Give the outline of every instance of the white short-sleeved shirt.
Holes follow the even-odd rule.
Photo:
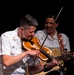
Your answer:
[[[56,33],[52,39],[49,34],[47,38],[46,37],[47,36],[45,29],[44,30],[40,30],[35,33],[35,36],[39,39],[41,44],[44,42],[44,44],[42,44],[50,49],[57,48],[61,49],[60,48],[60,45],[59,44],[57,34],[57,30]],[[66,49],[70,51],[72,51],[70,49],[70,45],[69,38],[67,37],[68,36],[62,33],[60,33],[62,36],[63,41],[64,49]],[[44,39],[46,38],[46,39],[47,40]],[[45,40],[45,42],[43,41]]]
[[[2,55],[6,54],[12,56],[16,56],[22,53],[24,50],[22,50],[21,41],[19,37],[18,38],[17,29],[19,28],[14,29],[16,30],[6,32],[1,35],[2,43],[2,51],[0,53]],[[34,63],[32,63],[33,59],[31,61],[30,57],[26,56],[26,57],[17,63],[8,67],[3,66],[5,67],[3,67],[4,75],[25,75],[25,63],[28,61],[26,60],[30,60],[33,66]],[[29,63],[30,63],[30,62],[29,61]]]
[[[0,56],[0,75],[3,75],[3,68],[2,61],[1,54]],[[1,51],[1,36],[0,38],[0,53]]]

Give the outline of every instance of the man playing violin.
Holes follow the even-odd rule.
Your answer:
[[[2,47],[0,55],[2,55],[3,65],[3,71],[4,75],[26,75],[26,67],[29,66],[28,69],[29,74],[32,74],[37,73],[43,71],[44,71],[49,68],[50,69],[52,68],[58,64],[56,60],[53,59],[51,62],[52,63],[47,63],[46,65],[42,65],[40,62],[39,57],[40,51],[37,49],[27,50],[29,49],[25,48],[23,50],[22,45],[23,39],[26,39],[23,41],[27,41],[25,40],[30,41],[34,36],[35,32],[38,25],[38,24],[37,20],[33,17],[31,15],[27,14],[26,16],[22,17],[22,19],[20,21],[19,28],[18,26],[15,30],[11,31],[7,31],[1,35],[2,45]]]

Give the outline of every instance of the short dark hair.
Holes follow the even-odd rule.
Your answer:
[[[38,22],[37,21],[34,17],[29,14],[28,14],[24,16],[23,16],[21,20],[20,21],[20,26],[26,25],[31,26],[29,25],[38,26]]]
[[[48,14],[47,16],[46,14],[45,20],[48,18],[53,18],[54,19],[56,23],[58,23],[58,19],[56,19],[56,15],[54,14]]]

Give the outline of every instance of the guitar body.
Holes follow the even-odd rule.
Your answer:
[[[45,75],[50,72],[53,71],[59,70],[61,68],[58,66],[53,67],[51,70],[50,70],[46,72],[44,72],[44,71],[33,75]],[[52,49],[52,53],[51,56],[56,57],[54,58],[61,56],[62,55],[59,49]],[[58,60],[60,65],[63,67],[64,65],[64,63],[62,59],[60,60]],[[43,65],[47,63],[46,62],[41,60],[40,60]]]
[[[56,59],[56,57],[58,57],[62,56],[61,51],[58,49],[52,49],[52,55],[50,56],[52,56],[57,60],[62,67],[64,66],[64,62],[62,58],[60,58]],[[61,68],[59,66],[55,66],[51,71],[55,70],[59,70]]]

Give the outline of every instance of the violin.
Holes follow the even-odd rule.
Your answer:
[[[41,60],[45,61],[49,59],[51,62],[52,58],[50,56],[52,52],[51,51],[49,48],[42,46],[41,45],[37,37],[32,38],[30,41],[26,40],[28,41],[23,41],[23,46],[26,50],[30,50],[29,51],[38,49],[40,52],[39,56],[41,59]]]

